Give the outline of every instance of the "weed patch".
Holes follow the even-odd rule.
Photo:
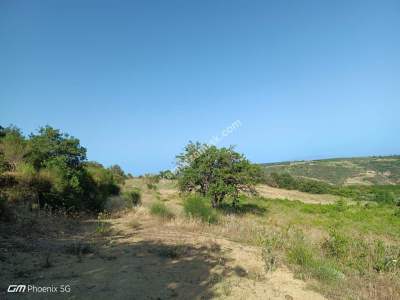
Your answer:
[[[174,218],[174,215],[163,202],[156,202],[152,204],[150,208],[150,213],[153,215],[160,217],[164,219],[170,219]]]
[[[213,208],[209,205],[210,201],[206,198],[195,195],[194,196],[190,196],[184,200],[184,205],[183,203],[185,213],[188,217],[193,218],[198,218],[207,223],[216,223],[218,219],[217,214]]]
[[[132,207],[137,206],[141,204],[141,193],[139,189],[137,188],[134,189],[134,190],[126,192],[123,194],[123,198],[124,198],[126,202],[128,207]]]

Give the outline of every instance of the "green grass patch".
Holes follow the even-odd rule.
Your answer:
[[[344,298],[351,293],[357,298],[359,288],[370,282],[379,283],[382,278],[398,278],[400,271],[400,218],[396,215],[398,207],[392,204],[372,202],[364,203],[357,203],[340,200],[335,203],[326,205],[320,204],[308,204],[298,201],[254,197],[241,199],[241,205],[258,206],[258,211],[266,213],[253,216],[259,223],[265,225],[266,231],[260,230],[254,240],[255,245],[261,246],[263,259],[266,271],[273,271],[279,264],[285,264],[294,272],[297,277],[304,279],[314,279],[321,283],[317,286],[325,294],[329,296],[336,295],[337,298]],[[383,291],[388,287],[395,289],[397,285],[385,280],[385,285],[377,288]]]
[[[288,262],[297,266],[300,277],[310,277],[315,278],[322,281],[329,282],[340,280],[345,278],[345,275],[333,263],[328,260],[318,257],[317,252],[311,245],[303,241],[295,241],[287,251],[287,256]]]
[[[128,207],[132,207],[137,206],[141,204],[141,193],[139,188],[135,188],[132,190],[124,192],[122,196],[127,203],[128,205]]]
[[[377,239],[373,240],[366,239],[361,235],[355,236],[331,227],[328,237],[320,239],[311,239],[306,237],[302,231],[293,227],[287,227],[286,229],[269,232],[260,241],[266,270],[274,270],[274,266],[282,262],[293,270],[296,276],[302,279],[315,279],[324,284],[325,293],[332,293],[341,298],[349,293],[357,283],[363,285],[363,282],[379,282],[380,278],[397,278],[400,271],[400,246]]]
[[[315,227],[328,230],[333,226],[338,226],[344,228],[353,233],[370,234],[378,236],[382,235],[399,240],[400,238],[400,218],[396,214],[396,207],[388,204],[355,204],[350,205],[343,201],[339,201],[333,204],[308,204],[298,201],[293,201],[281,199],[268,200],[260,201],[259,205],[265,206],[269,212],[270,216],[281,220],[288,224],[295,224],[307,227]]]
[[[150,207],[150,213],[153,215],[160,217],[164,219],[170,219],[174,218],[174,215],[166,205],[162,202],[154,202]]]
[[[212,208],[210,204],[210,199],[196,195],[191,195],[185,199],[183,205],[184,211],[187,216],[191,218],[198,218],[207,223],[216,223],[218,220],[218,216],[216,211]]]

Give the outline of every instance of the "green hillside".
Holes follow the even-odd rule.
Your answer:
[[[267,174],[274,173],[288,173],[294,176],[304,177],[319,180],[338,185],[365,184],[400,184],[400,155],[394,156],[365,157],[349,158],[340,158],[305,161],[296,161],[276,163],[270,163],[262,164]]]

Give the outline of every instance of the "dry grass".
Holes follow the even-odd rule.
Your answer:
[[[297,200],[301,201],[305,203],[318,204],[326,204],[333,203],[340,199],[341,197],[333,195],[321,194],[314,194],[306,193],[294,190],[288,190],[277,188],[271,187],[267,185],[260,185],[256,188],[260,195],[266,198],[276,199],[280,199]]]
[[[79,278],[79,286],[96,284],[96,288],[79,290],[80,295],[88,295],[93,292],[112,297],[111,293],[101,292],[97,287],[110,286],[118,296],[161,297],[154,291],[158,288],[165,298],[194,298],[202,296],[212,298],[235,299],[323,299],[322,294],[334,299],[352,298],[379,299],[395,299],[400,292],[398,273],[384,270],[379,272],[373,270],[377,260],[374,256],[375,250],[369,243],[366,266],[366,274],[361,275],[348,268],[346,260],[340,256],[344,250],[330,240],[330,244],[326,242],[330,236],[324,224],[318,224],[320,208],[329,206],[306,204],[302,208],[299,202],[276,200],[253,200],[252,205],[265,205],[266,209],[260,213],[250,210],[244,213],[219,212],[218,224],[209,224],[198,219],[185,217],[181,200],[172,182],[162,182],[155,191],[146,189],[143,195],[143,205],[111,216],[101,216],[99,220],[87,220],[83,223],[75,223],[71,231],[63,239],[63,252],[47,259],[48,247],[39,257],[39,265],[44,271],[44,279],[53,282],[61,274],[73,274]],[[49,221],[44,218],[32,225],[28,222],[25,229],[34,228],[43,228],[42,223],[51,228],[51,223],[58,224],[50,239],[56,239],[57,232],[65,232],[69,222]],[[150,208],[154,203],[162,203],[173,212],[176,218],[168,219],[152,216]],[[129,277],[140,286],[144,294],[139,295],[132,289],[120,289],[121,283]],[[145,188],[142,181],[135,179],[128,181],[124,189]],[[15,262],[21,265],[30,250],[24,249],[16,255]],[[79,246],[70,246],[72,253],[65,252],[65,242],[68,238]],[[363,253],[363,247],[351,247],[351,256],[358,252]],[[107,234],[95,234],[97,229],[103,232],[103,227],[107,229]],[[77,229],[90,233],[78,235]],[[90,251],[85,251],[83,245],[90,245]],[[391,252],[385,248],[385,255],[391,257]],[[157,195],[168,200],[159,202]],[[320,293],[307,290],[311,286]],[[384,259],[379,267],[385,268]],[[2,276],[5,283],[10,277]],[[37,272],[32,264],[32,274]],[[20,274],[27,270],[19,269]],[[391,240],[396,246],[398,241]]]

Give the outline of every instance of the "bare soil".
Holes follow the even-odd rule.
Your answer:
[[[28,218],[20,225],[16,227],[11,224],[2,226],[0,241],[1,248],[0,259],[1,272],[0,279],[0,289],[6,299],[123,299],[313,299],[325,299],[321,295],[308,289],[305,282],[294,278],[292,273],[283,266],[272,272],[266,272],[259,249],[207,234],[197,234],[180,229],[175,222],[164,221],[149,215],[144,207],[104,221],[104,233],[95,232],[99,221],[90,219],[71,220],[62,217],[42,216],[38,222]],[[16,294],[4,293],[9,284],[33,284],[37,286],[50,286],[71,285],[71,293],[36,294],[32,293]]]
[[[211,231],[206,224],[190,224],[182,215],[182,209],[177,190],[168,182],[160,182],[158,191],[146,190],[141,181],[131,180],[127,188],[138,187],[142,188],[142,207],[118,213],[102,220],[81,216],[73,219],[55,215],[37,215],[30,213],[19,217],[20,222],[0,224],[0,299],[177,299],[325,299],[322,295],[311,290],[308,284],[298,279],[283,264],[273,271],[266,271],[260,248],[232,240],[222,233],[226,230],[234,230],[236,222],[250,222],[246,229],[253,230],[251,220],[244,217],[232,217],[232,224],[225,228],[217,226]],[[288,191],[262,186],[258,189],[262,195],[269,197],[294,199],[312,203],[328,203],[336,199],[316,196],[294,191]],[[42,286],[53,286],[68,285],[72,288],[69,293],[57,293],[37,294],[33,293],[15,294],[5,293],[9,284],[20,284]],[[169,221],[150,215],[147,207],[155,201],[164,201],[177,217]]]

